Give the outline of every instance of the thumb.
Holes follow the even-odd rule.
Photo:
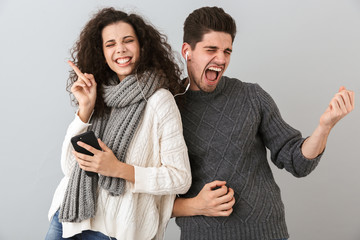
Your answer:
[[[340,92],[344,90],[345,90],[347,89],[343,86],[342,85],[339,89],[339,93]]]
[[[98,142],[101,148],[104,152],[108,152],[112,150],[106,146],[106,144],[101,141],[100,138],[98,138]]]

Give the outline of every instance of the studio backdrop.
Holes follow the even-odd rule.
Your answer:
[[[243,0],[201,1],[187,0],[177,1],[155,0],[151,1],[129,0],[97,0],[57,1],[53,0],[19,1],[0,0],[0,79],[1,83],[0,106],[1,173],[0,178],[0,240],[35,239],[44,239],[49,225],[47,214],[56,187],[62,177],[60,166],[61,145],[68,125],[73,119],[76,108],[71,104],[69,95],[66,91],[66,84],[70,68],[66,62],[70,57],[70,49],[76,41],[83,26],[98,9],[111,6],[129,12],[134,12],[143,16],[168,37],[173,49],[179,53],[182,45],[182,29],[184,20],[194,9],[204,6],[219,6],[235,18],[238,32],[234,42],[230,65],[225,75],[260,84],[275,100],[283,117],[288,123],[302,132],[304,136],[310,135],[317,125],[320,117],[327,107],[330,100],[342,85],[356,92],[355,110],[337,125],[330,135],[324,156],[316,170],[306,178],[296,179],[290,174],[271,165],[277,182],[281,188],[291,240],[335,240],[339,239],[360,240],[360,126],[359,100],[360,90],[360,0]],[[170,240],[179,239],[180,231],[172,218],[168,226],[165,239]]]

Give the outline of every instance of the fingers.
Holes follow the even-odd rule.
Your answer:
[[[221,210],[226,210],[232,207],[231,203],[229,206],[229,204],[227,204],[233,201],[233,205],[235,202],[234,193],[233,189],[229,188],[229,190],[227,194],[220,197],[216,200],[217,205],[221,206]]]
[[[97,149],[89,145],[84,143],[85,142],[78,141],[77,144],[81,147],[85,149],[95,155],[100,153],[102,152]]]
[[[342,85],[339,89],[339,93],[340,92],[344,90],[345,90],[347,89],[343,86]]]
[[[101,141],[99,137],[98,140],[98,142],[101,148],[104,152],[107,152],[112,151],[109,147],[105,146],[107,145]]]
[[[230,215],[233,211],[233,208],[230,208],[230,209],[219,212],[219,215],[217,216],[221,216],[225,217],[230,216]]]
[[[234,192],[233,188],[228,188],[225,181],[220,181],[216,180],[205,185],[197,197],[200,201],[200,207],[202,212],[201,215],[212,216],[228,216],[232,213],[233,209],[232,208],[235,203]]]
[[[216,199],[216,203],[215,211],[213,214],[215,216],[228,216],[232,213],[234,204],[235,204],[234,192],[233,189],[229,188],[229,190],[227,194],[222,196],[222,197]]]
[[[75,151],[73,151],[73,153],[78,163],[80,168],[86,171],[92,171],[92,163],[91,156],[84,154],[79,153]]]
[[[349,90],[345,90],[341,92],[343,96],[343,98],[345,102],[345,104],[349,113],[351,111],[354,109],[354,92]]]
[[[74,151],[72,151],[75,157],[83,162],[91,162],[91,158],[92,156],[84,154]]]
[[[228,189],[226,185],[224,185],[220,187],[215,190],[212,190],[212,194],[214,198],[218,198],[223,196],[227,194],[228,193]]]
[[[233,206],[235,203],[235,198],[234,198],[229,202],[225,203],[219,206],[219,210],[221,211],[218,211],[218,215],[223,216],[229,216],[233,210]]]
[[[345,92],[343,97],[346,110],[348,111],[346,112],[351,112],[353,110],[353,106],[351,98],[350,93],[348,90],[347,92]]]
[[[349,94],[352,107],[354,110],[355,104],[355,98],[354,100],[355,96],[355,93],[352,91],[351,90]]]
[[[342,111],[340,112],[345,112],[346,110],[345,102],[344,97],[340,94],[342,93],[339,93],[335,95],[334,100],[336,101],[333,103],[337,105],[337,110]]]
[[[222,204],[230,202],[234,197],[234,193],[233,189],[229,188],[229,192],[228,190],[227,194],[220,196],[222,197],[217,198],[217,204]]]
[[[227,181],[223,181],[215,180],[215,181],[208,183],[204,186],[204,189],[208,190],[212,190],[219,187],[224,186],[225,186],[226,182]]]
[[[94,77],[93,74],[85,73],[84,72],[84,76],[90,81],[90,86],[95,85],[96,85],[96,82]]]
[[[86,84],[81,80],[76,80],[78,81],[74,82],[71,88],[72,93],[73,92],[77,91],[81,89],[85,89],[85,92],[86,90],[89,94],[89,90]]]
[[[88,87],[84,81],[80,78],[78,78],[78,80],[74,82],[71,88],[71,92],[74,93],[78,91],[84,90],[87,94],[90,94],[90,87]]]
[[[341,86],[338,93],[337,93],[333,99],[335,100],[332,104],[335,110],[341,111],[344,114],[346,114],[352,111],[354,107],[354,92],[349,90],[346,90],[346,88],[342,86],[342,88]]]
[[[78,77],[78,80],[82,79],[81,80],[89,87],[91,87],[94,81],[94,78],[92,74],[86,74],[88,73],[83,74],[80,70],[73,62],[69,61],[68,62],[68,63],[73,70],[74,70]]]
[[[224,181],[215,180],[215,181],[205,184],[203,188],[204,191],[208,191],[209,197],[215,199],[226,194],[228,191],[228,189],[225,184],[227,183]]]
[[[90,161],[88,157],[91,157],[87,155],[82,155],[78,153],[75,151],[73,151],[73,153],[79,165],[79,167],[85,171],[93,171],[91,172],[95,171],[92,169],[94,168],[93,165],[92,161]],[[80,158],[82,157],[86,158],[84,159]]]

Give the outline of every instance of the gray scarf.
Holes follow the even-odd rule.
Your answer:
[[[111,113],[101,117],[92,118],[90,122],[92,124],[88,129],[94,131],[96,136],[100,138],[114,153],[118,160],[124,162],[127,150],[137,127],[146,104],[144,97],[147,99],[158,89],[159,75],[154,72],[147,72],[142,75],[142,79],[138,82],[135,75],[128,76],[116,85],[103,86],[104,92],[104,101],[107,106],[111,108]],[[62,222],[78,222],[95,216],[96,208],[98,185],[102,188],[108,191],[110,195],[117,196],[122,194],[125,187],[125,180],[120,178],[108,177],[96,174],[94,177],[88,177],[83,169],[82,171],[77,162],[71,175],[59,213],[59,220]]]

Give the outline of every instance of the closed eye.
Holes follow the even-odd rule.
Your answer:
[[[133,36],[129,35],[130,36],[125,36],[123,39],[123,43],[130,43],[135,41],[135,38]]]

